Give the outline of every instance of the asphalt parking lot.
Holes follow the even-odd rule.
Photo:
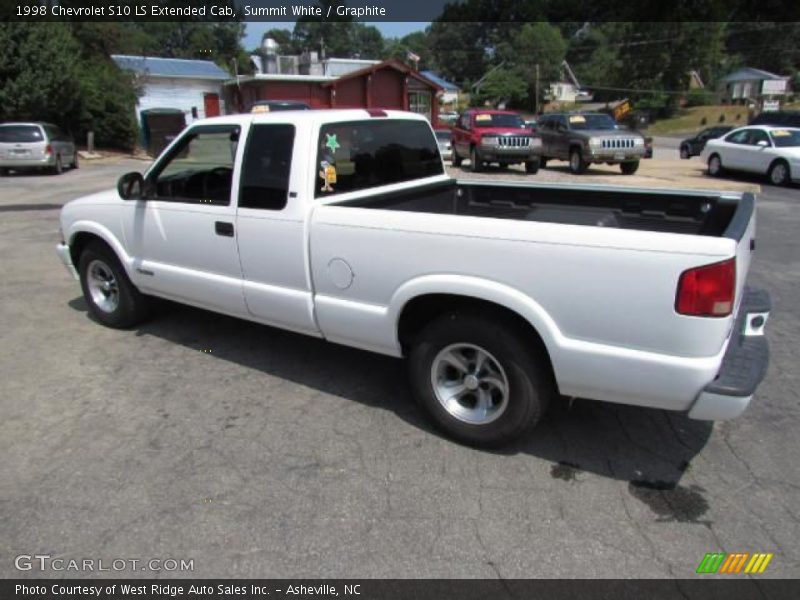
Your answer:
[[[800,576],[800,243],[800,190],[765,187],[759,201],[759,239],[749,282],[770,290],[775,306],[767,329],[773,352],[770,371],[750,409],[739,420],[715,424],[688,420],[684,415],[583,400],[554,406],[534,435],[501,452],[480,451],[454,444],[434,432],[411,401],[402,362],[190,308],[165,303],[150,322],[130,331],[107,330],[90,320],[77,283],[71,280],[55,256],[59,206],[75,196],[113,186],[119,173],[144,167],[142,162],[124,160],[85,165],[61,176],[31,175],[0,178],[0,253],[3,263],[0,345],[0,577],[85,576],[93,573],[17,571],[13,559],[20,554],[44,554],[66,559],[193,559],[192,573],[124,571],[113,575],[221,577],[691,577],[706,552],[771,552],[775,555],[763,577]],[[538,180],[575,180],[558,167],[541,171]],[[736,184],[758,185],[758,179],[740,179]]]

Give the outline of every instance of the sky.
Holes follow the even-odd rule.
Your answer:
[[[294,27],[294,22],[248,22],[246,25],[246,35],[243,41],[244,48],[249,51],[260,45],[263,33],[270,29],[277,28],[282,28],[291,31]],[[402,37],[415,31],[423,30],[431,23],[423,22],[364,22],[365,25],[372,25],[378,28],[384,37]]]

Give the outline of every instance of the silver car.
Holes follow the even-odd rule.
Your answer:
[[[70,136],[53,124],[33,122],[29,123],[0,123],[0,174],[7,175],[10,170],[46,169],[59,175],[65,167],[78,168],[78,155],[76,147]]]
[[[447,161],[452,160],[453,156],[451,134],[451,129],[436,129],[435,133],[439,149],[442,156],[443,160]]]

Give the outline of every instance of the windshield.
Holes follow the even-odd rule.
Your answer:
[[[770,132],[770,134],[776,147],[795,147],[800,146],[800,130],[790,130],[786,129],[784,130],[774,130]]]
[[[524,122],[519,115],[497,113],[491,114],[483,113],[475,115],[475,127],[478,128],[501,127],[514,128],[525,128]]]
[[[568,118],[570,130],[610,130],[617,129],[616,123],[610,115],[598,114],[588,114],[584,115],[569,115]]]
[[[34,125],[8,125],[4,126],[0,126],[0,142],[8,143],[33,142],[39,142],[44,141],[43,135],[40,128]]]

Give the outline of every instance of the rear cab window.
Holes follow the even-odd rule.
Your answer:
[[[428,123],[424,121],[392,119],[377,120],[334,123],[321,126],[317,150],[315,197],[319,198],[445,174],[437,143]]]
[[[0,143],[32,143],[46,141],[41,128],[37,125],[4,125],[0,127]]]

